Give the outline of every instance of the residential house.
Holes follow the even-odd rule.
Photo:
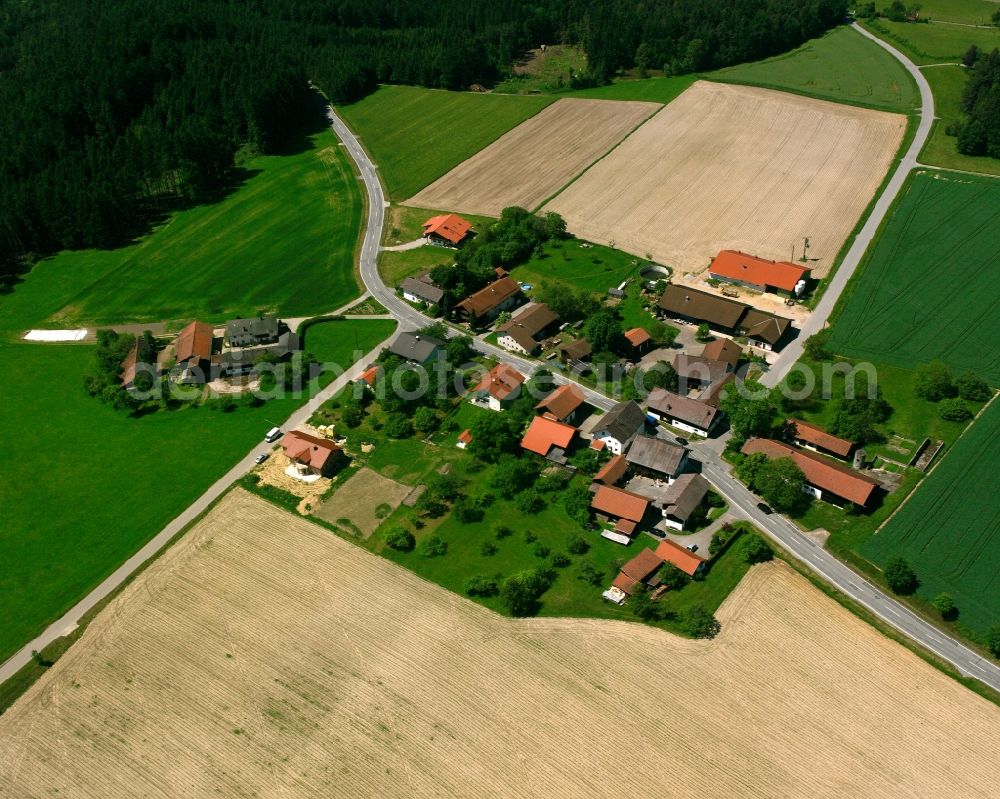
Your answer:
[[[424,222],[422,235],[428,242],[441,246],[456,247],[460,244],[469,236],[472,229],[471,223],[455,214],[433,216]]]
[[[299,477],[315,476],[329,476],[346,457],[342,448],[330,440],[321,438],[299,431],[292,431],[285,434],[281,442],[282,451],[289,459]]]
[[[177,381],[184,384],[203,383],[207,381],[215,346],[214,331],[212,325],[195,320],[181,330],[174,344]]]
[[[682,394],[692,389],[703,389],[719,380],[731,371],[729,364],[723,361],[705,359],[700,356],[689,355],[685,353],[674,353],[671,359],[671,364],[678,375],[679,390]]]
[[[474,293],[457,304],[456,309],[466,321],[475,326],[486,325],[502,312],[516,307],[523,299],[523,294],[518,283],[513,278],[503,277],[491,283],[479,291]]]
[[[858,472],[814,454],[802,451],[783,443],[769,439],[752,438],[743,445],[742,452],[747,455],[763,454],[770,458],[790,458],[803,472],[807,484],[806,491],[818,499],[840,506],[850,503],[860,508],[868,508],[879,491],[878,483]]]
[[[648,413],[656,418],[675,428],[706,437],[710,436],[722,418],[723,415],[719,408],[702,401],[657,388],[650,392],[647,398]]]
[[[626,545],[636,534],[638,530],[649,518],[651,503],[648,498],[616,487],[593,483],[591,487],[594,492],[591,503],[591,508],[602,522],[615,522],[614,531],[602,531],[602,536]]]
[[[520,387],[526,377],[508,365],[502,363],[497,365],[484,375],[477,386],[469,392],[469,401],[480,407],[495,411],[502,411],[509,407],[517,398],[520,394]]]
[[[286,361],[296,352],[301,350],[300,337],[282,324],[279,333],[274,341],[263,345],[224,348],[222,352],[213,357],[213,365],[220,377],[231,377],[249,372],[267,356],[278,362]]]
[[[710,406],[714,408],[719,408],[719,405],[727,386],[734,382],[736,377],[735,373],[728,373],[715,382],[704,388],[697,398],[699,402]]]
[[[578,417],[585,402],[585,396],[582,390],[574,384],[568,383],[558,387],[551,392],[542,400],[536,404],[535,410],[548,418],[574,425],[578,422]]]
[[[800,265],[787,262],[777,262],[753,256],[735,250],[723,250],[713,260],[709,268],[709,274],[713,278],[759,291],[779,294],[787,297],[800,296],[805,292],[811,269]]]
[[[355,378],[355,382],[360,382],[365,384],[370,389],[374,389],[376,383],[380,375],[381,369],[378,365],[370,365]]]
[[[567,454],[578,431],[575,427],[541,416],[535,416],[520,442],[522,448],[546,458],[556,463],[565,464]]]
[[[702,503],[710,489],[710,484],[700,474],[686,473],[678,477],[663,493],[656,503],[662,514],[665,526],[673,530],[682,531],[694,512]]]
[[[749,343],[767,351],[775,351],[781,348],[792,327],[791,320],[749,307],[740,324],[740,332],[748,339]]]
[[[630,359],[636,361],[653,348],[653,340],[650,334],[642,328],[636,327],[625,331],[624,336],[626,344],[627,353]]]
[[[712,341],[706,344],[701,354],[701,358],[711,361],[720,361],[729,365],[731,371],[735,371],[743,355],[743,350],[736,342],[731,339],[723,337],[717,337]]]
[[[412,332],[402,332],[391,342],[388,349],[392,353],[414,363],[423,364],[437,357],[444,346],[444,342],[434,337]]]
[[[652,478],[666,481],[670,486],[687,467],[688,451],[678,444],[663,439],[642,435],[635,438],[626,455],[628,465],[632,472]]]
[[[641,407],[635,401],[625,401],[618,403],[598,420],[592,432],[592,438],[604,441],[612,454],[617,455],[622,454],[645,427],[646,421],[646,416]]]
[[[612,587],[616,588],[628,596],[632,596],[642,585],[654,590],[660,586],[659,572],[665,561],[652,549],[647,547],[640,550],[638,554],[623,565],[612,583]]]
[[[131,393],[139,390],[136,381],[137,376],[142,373],[149,375],[152,380],[158,377],[160,373],[157,363],[155,342],[143,335],[138,335],[121,365],[121,385],[126,391]]]
[[[266,316],[262,315],[257,317],[236,319],[228,321],[225,327],[224,342],[228,347],[241,348],[254,347],[277,342],[283,326],[279,324],[279,320],[273,315]]]
[[[593,478],[595,482],[610,486],[614,486],[619,484],[627,473],[628,467],[628,462],[625,455],[616,455],[606,462],[598,471]]]
[[[538,351],[541,341],[555,331],[559,323],[559,318],[545,303],[533,303],[521,311],[509,321],[499,328],[497,341],[498,345],[510,351],[528,355],[533,355]]]
[[[826,455],[846,460],[850,459],[856,446],[855,442],[832,435],[820,427],[801,420],[788,419],[785,428],[786,434],[797,446]]]
[[[695,576],[704,570],[707,560],[697,555],[669,539],[663,539],[658,546],[654,553],[665,562],[672,564],[690,576]]]
[[[428,305],[438,305],[444,296],[444,291],[433,283],[429,273],[424,273],[417,277],[409,277],[403,280],[400,286],[403,298],[409,302],[418,303],[424,302]]]

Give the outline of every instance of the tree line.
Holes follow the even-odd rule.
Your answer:
[[[6,5],[0,13],[0,133],[6,145],[0,153],[0,289],[10,286],[38,255],[65,248],[114,246],[147,229],[152,220],[180,206],[210,199],[234,180],[233,167],[250,154],[282,152],[302,130],[305,119],[322,122],[310,80],[337,104],[359,99],[383,81],[461,90],[477,83],[488,86],[508,74],[515,59],[528,48],[551,42],[578,43],[587,52],[589,71],[580,81],[600,83],[622,68],[652,66],[674,72],[713,68],[783,52],[841,20],[845,0],[707,0],[684,4],[659,0],[495,0],[474,4],[458,0],[440,0],[431,6],[411,0],[270,0],[266,3],[196,0],[43,0]]]

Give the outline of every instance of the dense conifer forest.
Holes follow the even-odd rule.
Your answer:
[[[154,218],[177,206],[210,199],[233,179],[233,167],[244,154],[280,152],[291,145],[307,118],[320,119],[311,81],[337,103],[358,99],[383,81],[455,89],[490,84],[503,77],[517,55],[544,42],[581,44],[588,56],[588,73],[577,78],[580,83],[604,83],[619,69],[637,66],[687,73],[752,60],[790,49],[842,20],[846,0],[437,0],[176,0],[39,0],[0,6],[0,228],[0,289],[9,286],[37,255],[64,248],[113,246],[146,229]]]

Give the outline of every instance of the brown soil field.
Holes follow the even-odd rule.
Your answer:
[[[410,199],[406,204],[427,208],[446,208],[453,211],[497,217],[504,207],[516,205],[532,210],[582,172],[660,108],[661,104],[646,102],[625,102],[563,98],[524,122],[472,157],[453,169]]]
[[[352,525],[364,538],[368,538],[388,515],[411,493],[412,487],[389,479],[368,468],[362,468],[351,476],[313,511],[314,515],[336,525],[340,519],[348,519]],[[379,515],[380,505],[385,512]]]
[[[641,256],[651,253],[656,260],[684,271],[702,271],[721,249],[735,249],[780,261],[802,256],[803,237],[809,237],[815,277],[824,277],[886,174],[905,131],[906,117],[822,101],[770,90],[698,81],[544,207],[564,215],[570,231],[582,238],[610,244]]]
[[[110,799],[155,796],[218,797],[406,797],[667,795],[674,797],[998,797],[1000,711],[854,617],[781,563],[755,567],[718,613],[724,629],[714,641],[690,641],[638,624],[576,619],[509,620],[462,599],[317,527],[237,489],[103,611],[82,637],[0,720],[0,792],[5,798],[50,795]]]

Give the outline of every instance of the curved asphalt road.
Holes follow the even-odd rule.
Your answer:
[[[702,461],[703,473],[728,500],[733,510],[754,523],[775,542],[847,596],[920,645],[957,668],[961,672],[1000,691],[1000,668],[932,625],[882,591],[804,535],[792,522],[778,515],[767,515],[758,510],[756,497],[730,474],[728,466],[718,454],[719,440],[694,444],[692,448]],[[768,384],[774,386],[800,356],[803,340],[822,327],[902,187],[928,137],[934,117],[934,104],[929,85],[917,68],[899,52],[854,24],[855,30],[885,48],[905,66],[919,86],[922,103],[918,128],[912,143],[894,173],[798,339],[786,348],[766,376]],[[383,284],[376,265],[387,203],[375,166],[351,130],[331,107],[328,115],[333,128],[355,162],[366,185],[369,204],[368,222],[362,247],[360,269],[365,287],[409,330],[434,322],[397,296],[394,290]],[[540,364],[517,356],[507,351],[477,340],[477,349],[526,373],[532,373]],[[614,405],[614,400],[581,384],[589,403],[606,410]],[[556,374],[556,382],[568,382],[567,376]]]

